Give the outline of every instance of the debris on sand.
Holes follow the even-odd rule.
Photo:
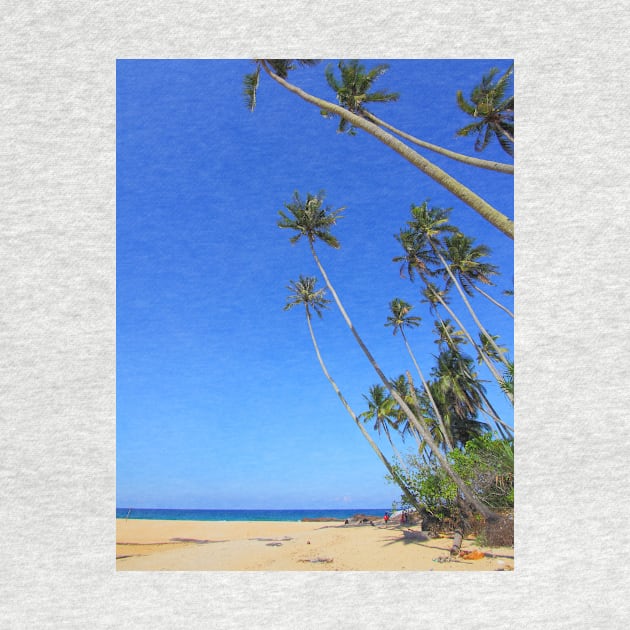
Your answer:
[[[333,558],[318,557],[311,559],[302,559],[298,560],[301,562],[318,563],[331,563],[333,562]]]

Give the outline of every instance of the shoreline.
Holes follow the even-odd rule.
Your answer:
[[[116,567],[117,571],[168,570],[192,571],[201,570],[234,571],[506,571],[514,569],[514,549],[510,547],[487,548],[476,545],[472,539],[466,538],[461,550],[483,552],[479,559],[449,558],[452,536],[431,538],[416,525],[389,524],[386,528],[382,521],[346,525],[337,521],[304,522],[300,521],[177,521],[117,518],[116,523]]]

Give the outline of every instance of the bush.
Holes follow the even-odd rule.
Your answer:
[[[494,439],[492,434],[485,434],[467,442],[463,450],[455,449],[449,453],[448,458],[454,470],[475,492],[484,503],[495,510],[513,509],[514,499],[513,444],[509,441]],[[424,517],[426,522],[439,522],[445,525],[467,519],[468,515],[462,513],[456,485],[438,464],[425,464],[417,455],[407,457],[407,467],[395,466],[397,472],[414,494],[427,513]],[[489,531],[485,527],[487,537],[505,539],[509,536],[507,530],[513,531],[512,521],[501,526],[493,524]],[[468,528],[480,532],[483,524],[471,521]],[[402,496],[403,507],[410,507],[405,501]]]

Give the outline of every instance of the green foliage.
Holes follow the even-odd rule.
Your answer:
[[[336,249],[340,247],[338,240],[331,234],[330,230],[341,216],[342,208],[334,210],[329,206],[323,206],[325,192],[321,191],[316,195],[307,193],[305,201],[301,199],[297,190],[293,196],[293,202],[285,204],[285,208],[289,211],[290,215],[282,211],[278,211],[281,217],[277,224],[279,228],[295,230],[296,234],[289,240],[293,245],[304,236],[312,245],[317,239]]]
[[[494,509],[511,508],[514,504],[514,468],[513,445],[511,441],[495,439],[493,435],[486,433],[467,442],[464,449],[455,449],[448,454],[449,462],[455,471],[486,505]],[[458,491],[456,485],[439,465],[424,463],[418,456],[412,455],[407,458],[407,469],[395,466],[396,472],[400,475],[427,512],[440,520],[453,516],[458,513]],[[405,504],[404,496],[401,501]]]
[[[456,131],[458,136],[468,136],[476,133],[475,151],[483,151],[487,146],[492,138],[496,137],[503,150],[513,156],[514,134],[514,95],[506,96],[513,71],[513,64],[503,75],[495,81],[495,77],[500,70],[492,68],[472,91],[470,97],[470,102],[466,101],[461,90],[456,93],[457,103],[461,110],[473,118],[474,122]]]
[[[501,388],[506,394],[510,394],[514,397],[514,364],[512,361],[504,374],[503,380],[500,384]]]
[[[372,87],[376,80],[385,74],[390,67],[386,64],[380,64],[368,71],[358,60],[342,61],[337,64],[340,72],[340,80],[335,77],[332,65],[328,66],[325,71],[325,77],[330,87],[335,91],[338,103],[346,109],[355,114],[362,115],[366,114],[365,103],[382,103],[398,101],[399,93],[391,93],[384,91],[372,91]],[[356,136],[356,128],[348,123],[345,119],[341,117],[338,132]],[[327,118],[336,117],[327,110],[322,110],[321,114]]]
[[[300,275],[298,281],[290,280],[290,284],[286,287],[290,292],[284,310],[288,310],[299,304],[304,304],[308,318],[312,309],[321,319],[322,311],[327,308],[330,301],[325,297],[326,289],[315,289],[316,277],[305,277]]]

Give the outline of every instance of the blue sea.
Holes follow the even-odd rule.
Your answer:
[[[331,509],[272,510],[229,510],[187,509],[159,509],[137,508],[116,508],[116,518],[142,519],[149,520],[183,520],[206,521],[300,521],[305,518],[333,517],[339,519],[346,519],[358,514],[381,516],[387,511],[391,511],[391,508],[365,508]]]

